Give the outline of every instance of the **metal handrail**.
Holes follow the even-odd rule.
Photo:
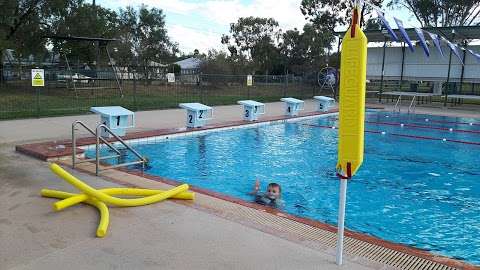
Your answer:
[[[96,140],[96,175],[100,174],[99,173],[100,163],[100,157],[99,159],[100,153],[100,141],[102,138],[100,135],[101,127],[111,135],[127,149],[140,159],[136,162],[131,162],[122,164],[118,164],[111,167],[129,166],[128,165],[141,163],[142,165],[142,169],[143,171],[146,161],[146,159],[139,153],[134,149],[127,144],[121,137],[116,134],[109,128],[104,124],[99,124],[96,128],[96,134],[95,132]]]
[[[73,122],[72,125],[72,166],[74,169],[77,162],[76,159],[77,152],[76,145],[76,135],[75,131],[77,130],[75,126],[80,125],[91,134],[96,137],[96,133],[82,122],[77,120],[78,121]],[[118,154],[118,155],[122,155],[123,154],[110,143],[102,137],[99,139],[112,150]]]
[[[393,109],[394,113],[395,111],[396,113],[397,107],[399,112],[401,111],[401,100],[402,96],[400,94],[395,105]]]

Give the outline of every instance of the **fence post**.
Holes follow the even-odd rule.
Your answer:
[[[136,111],[138,110],[137,103],[137,88],[136,73],[136,69],[134,69],[133,72],[133,93],[134,111]]]
[[[247,84],[247,95],[247,99],[251,99],[251,87],[253,87],[253,85],[251,86],[250,87],[247,83],[248,76],[248,74],[246,79],[245,77],[245,79],[242,84],[242,85]],[[253,74],[252,76],[252,82],[254,81]]]
[[[36,87],[34,88],[36,92],[36,104],[37,118],[41,117],[40,116],[40,87]]]

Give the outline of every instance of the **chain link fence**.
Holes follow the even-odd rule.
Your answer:
[[[182,102],[198,102],[213,106],[218,105],[236,104],[237,100],[251,99],[263,102],[279,101],[280,98],[288,96],[303,99],[322,94],[317,82],[306,78],[291,75],[281,76],[272,75],[264,76],[253,76],[253,86],[247,86],[247,75],[196,74],[186,75],[177,75],[174,82],[168,82],[166,74],[131,71],[99,71],[87,70],[45,69],[45,87],[31,87],[31,68],[22,69],[13,69],[4,68],[2,80],[0,84],[0,119],[9,119],[54,116],[81,114],[88,112],[91,106],[122,106],[134,111],[175,108]],[[332,94],[326,88],[327,94]]]

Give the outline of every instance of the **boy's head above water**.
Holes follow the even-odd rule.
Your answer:
[[[269,183],[267,187],[267,190],[266,195],[271,199],[276,199],[280,198],[281,194],[281,187],[279,184],[275,183]]]

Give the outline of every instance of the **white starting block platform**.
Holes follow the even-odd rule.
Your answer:
[[[328,112],[330,108],[332,108],[333,107],[335,103],[335,99],[329,97],[323,96],[314,96],[314,98],[317,102],[317,111],[324,112]]]
[[[120,106],[109,106],[105,107],[91,107],[90,110],[92,112],[100,115],[101,119],[101,123],[105,125],[117,135],[120,136],[125,136],[127,128],[131,128],[135,126],[135,121],[134,112],[131,111]],[[102,137],[111,137],[111,134],[106,131],[107,130],[102,129],[101,134]]]
[[[302,100],[297,99],[289,97],[287,98],[281,98],[281,101],[285,102],[285,115],[290,116],[297,116],[299,112],[299,111],[304,110],[304,101]]]
[[[238,104],[243,105],[243,119],[249,121],[254,121],[258,120],[258,115],[265,114],[265,105],[266,104],[251,100],[242,100],[237,102]]]
[[[186,126],[190,128],[202,127],[203,126],[207,123],[207,121],[213,118],[213,108],[200,103],[180,103],[179,106],[180,107],[187,110],[187,121]]]

